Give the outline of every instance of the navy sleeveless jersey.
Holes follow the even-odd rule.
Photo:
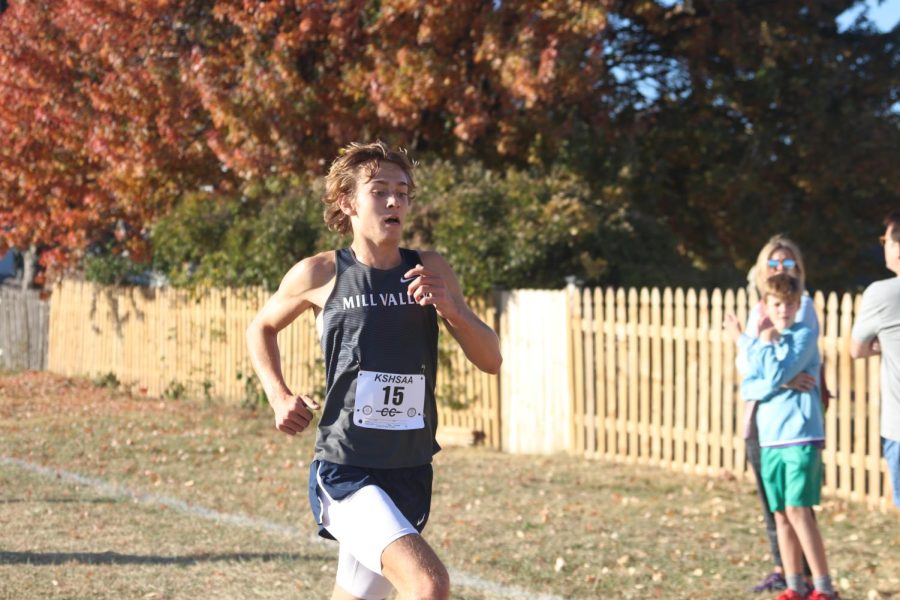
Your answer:
[[[407,292],[411,280],[403,280],[404,273],[422,263],[417,252],[401,248],[401,265],[385,270],[369,267],[357,261],[351,249],[336,250],[336,278],[333,290],[323,309],[321,342],[326,366],[326,399],[316,438],[315,458],[334,463],[381,469],[407,467],[428,464],[439,448],[435,440],[437,420],[434,392],[437,364],[438,317],[433,306],[419,306]],[[354,419],[356,387],[360,370],[394,374],[425,375],[424,428],[404,430],[385,430],[358,426]]]

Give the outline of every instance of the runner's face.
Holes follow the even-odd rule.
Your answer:
[[[392,241],[399,243],[406,214],[409,207],[409,180],[402,168],[393,163],[383,162],[370,180],[366,181],[364,174],[358,183],[356,196],[350,210],[351,221],[355,235],[361,235],[375,242]]]

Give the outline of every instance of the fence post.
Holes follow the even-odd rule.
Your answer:
[[[638,325],[639,343],[639,367],[640,371],[639,396],[639,436],[640,440],[639,459],[642,464],[650,464],[651,438],[651,417],[650,398],[652,382],[650,374],[650,296],[648,288],[641,288],[639,295],[639,321]]]
[[[846,498],[850,497],[852,483],[851,458],[852,443],[851,436],[851,410],[853,399],[857,394],[856,383],[853,377],[853,362],[848,352],[842,352],[840,360],[840,382],[841,396],[838,408],[839,412],[839,427],[837,439],[835,460],[837,467],[837,476],[832,485],[836,486],[837,493],[842,497]],[[839,343],[842,348],[846,348],[849,340],[852,323],[853,300],[849,294],[845,294],[842,299],[840,313],[840,336]]]
[[[707,473],[710,462],[710,414],[711,410],[710,403],[711,399],[710,386],[710,337],[711,333],[710,328],[709,296],[706,289],[700,289],[698,303],[698,326],[696,330],[698,355],[698,409],[696,430],[698,451],[694,471],[698,473]]]
[[[594,379],[595,397],[595,407],[593,419],[590,425],[595,431],[597,440],[596,457],[602,457],[606,455],[609,449],[606,428],[606,405],[607,401],[606,392],[606,341],[607,337],[606,316],[604,309],[604,296],[602,288],[594,288],[591,300],[593,308],[593,334],[595,338],[595,375]]]
[[[697,433],[698,417],[698,404],[696,400],[698,396],[698,376],[699,364],[697,339],[698,335],[697,292],[691,287],[686,294],[687,314],[687,323],[685,333],[687,350],[687,418],[685,426],[686,450],[686,462],[682,464],[684,472],[696,472],[698,437]]]
[[[741,401],[740,395],[735,393],[735,345],[730,338],[724,337],[722,344],[723,348],[721,385],[722,393],[722,409],[723,435],[722,439],[723,455],[723,468],[732,473],[736,473],[736,463],[744,462],[736,457],[735,430],[739,432],[742,425],[737,409],[737,403]],[[735,297],[733,290],[729,289],[725,291],[722,314],[736,314]],[[724,336],[724,332],[719,334]]]
[[[628,435],[628,462],[633,464],[639,461],[639,392],[638,321],[638,299],[637,292],[634,288],[630,288],[627,293],[627,320],[625,324],[627,355],[626,371],[628,382],[628,410],[626,424]]]
[[[650,292],[650,311],[649,336],[651,344],[650,354],[651,370],[650,376],[651,380],[650,409],[652,417],[650,433],[652,441],[650,451],[651,463],[658,465],[662,462],[663,396],[662,343],[661,318],[662,320],[660,290],[655,287]]]
[[[579,304],[583,309],[583,318],[580,330],[581,337],[584,341],[584,381],[583,385],[584,399],[584,412],[583,421],[585,440],[585,452],[590,456],[595,456],[597,449],[596,406],[595,383],[596,379],[595,364],[595,356],[594,323],[595,317],[593,309],[592,294],[591,289],[584,289],[580,295]]]
[[[721,291],[717,288],[712,291],[711,302],[711,318],[709,330],[711,338],[711,392],[710,396],[711,410],[708,443],[710,454],[708,465],[708,471],[712,474],[719,473],[723,464],[722,457],[724,450],[722,411],[722,395],[723,365],[723,345],[732,343],[731,339],[724,339],[723,324],[723,299]],[[730,422],[728,428],[731,428]]]
[[[663,293],[663,326],[662,330],[663,360],[663,392],[662,396],[663,408],[662,457],[663,465],[671,467],[673,463],[673,437],[675,418],[675,365],[674,336],[674,299],[672,289],[666,286]]]
[[[680,288],[676,288],[674,301],[675,321],[674,339],[675,343],[675,401],[674,424],[674,465],[681,469],[685,463],[686,407],[687,359],[686,355],[687,343],[685,329],[686,309],[684,291]]]
[[[575,453],[581,453],[585,451],[585,432],[584,359],[582,355],[584,340],[582,316],[582,300],[580,291],[574,283],[569,283],[566,288],[567,326],[568,369],[569,375],[568,382],[572,408],[571,433],[572,446],[569,451]]]
[[[828,297],[827,304],[827,316],[823,322],[825,357],[825,376],[830,388],[835,394],[825,415],[826,444],[823,450],[823,461],[825,465],[825,479],[823,489],[831,494],[836,490],[837,476],[837,445],[838,441],[837,418],[841,406],[846,400],[846,393],[841,393],[840,386],[845,386],[849,384],[838,371],[840,363],[839,344],[839,306],[837,294],[831,292]]]
[[[603,409],[603,417],[606,442],[606,448],[605,457],[609,460],[614,460],[618,454],[620,444],[618,438],[618,428],[617,387],[618,383],[617,360],[618,339],[619,335],[616,299],[617,293],[611,288],[607,288],[605,294],[604,324],[605,344],[605,390],[605,405]]]

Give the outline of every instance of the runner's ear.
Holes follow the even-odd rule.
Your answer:
[[[344,214],[351,216],[356,214],[356,207],[354,199],[352,196],[345,194],[341,194],[337,202],[339,207]]]

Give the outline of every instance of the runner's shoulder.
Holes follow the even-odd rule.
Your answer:
[[[329,250],[303,259],[296,263],[288,272],[282,280],[279,290],[291,294],[303,294],[324,287],[334,279],[336,271],[335,251]]]

